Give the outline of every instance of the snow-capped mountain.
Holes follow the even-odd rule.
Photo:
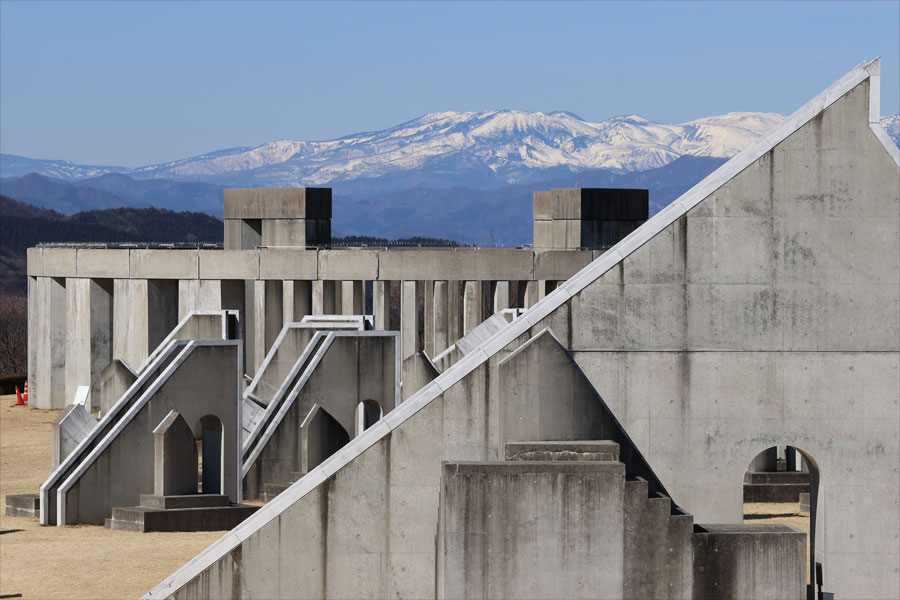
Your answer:
[[[446,112],[430,114],[382,131],[362,133],[322,142],[273,141],[251,149],[239,149],[131,170],[128,174],[140,178],[201,179],[231,182],[239,172],[241,181],[250,180],[257,185],[316,185],[379,178],[391,174],[424,170],[459,174],[481,171],[477,176],[495,185],[514,184],[545,176],[548,170],[582,171],[588,169],[607,169],[619,172],[644,170],[664,165],[683,155],[729,157],[784,120],[780,114],[732,113],[676,125],[655,123],[636,115],[617,117],[598,123],[588,122],[569,112],[539,113],[507,110],[485,112]]]
[[[647,170],[665,165],[683,156],[728,158],[785,120],[776,113],[730,113],[677,124],[657,123],[636,115],[615,117],[601,122],[589,122],[567,111],[549,113],[502,110],[498,111],[432,113],[385,130],[361,133],[326,141],[275,140],[258,146],[226,149],[175,161],[135,168],[85,166],[61,161],[36,160],[10,155],[0,155],[0,175],[10,177],[32,172],[70,181],[112,173],[122,173],[138,179],[163,179],[206,182],[230,186],[270,186],[329,185],[347,194],[366,195],[420,187],[438,188],[456,186],[485,189],[543,180],[589,170],[603,169],[618,173]],[[900,144],[900,114],[881,120],[891,137]]]

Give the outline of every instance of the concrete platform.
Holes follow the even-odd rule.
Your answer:
[[[576,441],[540,441],[506,442],[505,447],[505,460],[519,461],[619,461],[619,444],[613,441]]]
[[[40,494],[12,494],[5,497],[6,502],[5,515],[15,517],[40,517]]]
[[[241,504],[229,504],[227,495],[198,494],[196,495],[167,496],[141,495],[142,506],[113,508],[112,517],[105,520],[106,527],[110,529],[145,532],[206,531],[231,530],[261,507]]]
[[[745,484],[743,487],[743,494],[744,502],[787,502],[792,503],[799,502],[801,493],[809,492],[809,484],[784,483],[786,484]]]

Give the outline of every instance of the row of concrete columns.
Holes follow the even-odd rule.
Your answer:
[[[29,279],[29,380],[32,403],[42,408],[61,408],[72,402],[76,388],[85,385],[92,385],[92,404],[98,408],[100,374],[113,358],[120,358],[136,371],[156,347],[191,310],[241,310],[245,344],[245,371],[255,373],[285,322],[298,321],[309,314],[373,314],[375,329],[399,328],[403,360],[424,349],[433,358],[481,323],[490,313],[510,307],[511,281],[440,280],[436,281],[340,281],[108,279],[33,277]],[[527,308],[536,302],[553,286],[552,282],[518,281],[519,307]],[[391,318],[391,295],[399,299],[399,314]]]

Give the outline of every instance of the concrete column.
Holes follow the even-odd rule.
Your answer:
[[[282,282],[282,323],[288,323],[293,321],[294,305],[294,286],[292,281],[286,280]]]
[[[223,309],[223,288],[226,284],[221,280],[199,280],[198,293],[194,310],[219,310]]]
[[[65,407],[65,375],[67,320],[67,299],[65,279],[39,277],[36,281],[36,293],[34,297],[37,340],[35,352],[33,375],[29,380],[29,403],[35,407],[46,409]]]
[[[416,281],[401,281],[401,302],[400,315],[401,321],[400,325],[401,337],[401,360],[402,360],[414,355],[419,350],[418,345],[418,337],[416,295]]]
[[[456,342],[461,337],[462,327],[462,317],[460,287],[458,280],[448,280],[448,287],[447,318],[448,326],[448,334],[447,343],[448,347]]]
[[[442,352],[449,346],[448,341],[448,281],[434,281],[433,284],[431,318],[430,322],[433,333],[433,350],[434,354],[430,354],[432,358]]]
[[[360,280],[352,281],[353,297],[353,315],[360,315],[364,314],[365,298],[365,288],[364,281]]]
[[[65,346],[65,388],[64,393],[66,406],[72,403],[78,386],[91,385],[90,359],[90,280],[82,278],[67,278],[65,287],[67,300],[66,306],[67,312]]]
[[[539,281],[530,280],[525,282],[524,290],[525,290],[522,307],[526,309],[537,303],[540,298],[539,293]],[[522,289],[520,281],[520,295]]]
[[[38,328],[38,322],[37,297],[38,289],[37,278],[29,276],[27,280],[28,287],[27,316],[27,373],[28,381],[33,382],[35,376],[37,349],[40,338]]]
[[[113,313],[114,317],[113,330],[113,356],[121,359],[136,372],[148,356],[148,281],[144,279],[115,279],[114,284]]]
[[[283,283],[284,295],[284,316],[285,322],[300,322],[304,316],[312,314],[311,297],[312,281],[286,281]],[[289,294],[291,297],[290,305],[288,301]]]
[[[390,291],[391,281],[381,281],[377,280],[373,282],[373,304],[374,326],[375,330],[389,330],[390,326]]]
[[[464,293],[464,326],[463,335],[467,334],[483,322],[483,287],[481,281],[466,281]]]
[[[355,281],[341,281],[341,315],[350,315],[357,314],[356,309],[357,303],[354,298],[356,290]]]
[[[265,339],[264,343],[265,353],[267,353],[281,331],[283,323],[283,283],[279,280],[267,280],[265,283]]]
[[[433,315],[434,307],[434,281],[430,280],[425,280],[424,285],[423,319],[424,329],[424,348],[430,357],[435,356],[434,347],[434,336],[435,332]]]
[[[262,280],[253,280],[248,287],[250,294],[250,301],[247,306],[249,336],[252,341],[252,345],[250,349],[250,355],[247,359],[247,371],[251,376],[255,375],[265,356],[266,323],[265,316],[265,310],[266,282]]]
[[[178,280],[167,280],[153,279],[147,281],[147,306],[148,312],[147,349],[149,355],[172,331],[178,325]]]
[[[193,310],[199,310],[200,298],[200,280],[196,279],[191,279],[187,280],[178,280],[178,320],[179,322]]]
[[[510,285],[509,281],[497,281],[493,283],[493,312],[495,313],[510,308]]]
[[[91,386],[91,404],[85,407],[88,411],[98,409],[100,404],[100,374],[112,359],[112,280],[95,280],[80,278],[71,278],[66,281],[67,304],[65,391],[66,405],[71,403],[79,386]]]
[[[335,314],[335,305],[334,301],[335,291],[335,282],[328,280],[317,280],[313,282],[312,305],[312,315]]]

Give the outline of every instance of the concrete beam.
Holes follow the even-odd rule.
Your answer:
[[[265,279],[318,280],[318,262],[316,250],[296,249],[269,249],[259,249],[259,277]]]
[[[344,250],[318,250],[318,277],[322,279],[343,280],[374,280],[378,278],[379,262],[379,252],[374,250],[356,249],[348,249]]]
[[[258,251],[248,250],[207,250],[198,252],[199,258],[199,279],[258,279],[260,272],[260,257]]]
[[[190,279],[198,277],[199,269],[199,250],[164,250],[136,249],[130,251],[130,277],[141,279]]]
[[[417,248],[382,250],[379,254],[379,268],[378,279],[387,280],[416,280],[439,279],[478,280],[529,279],[533,277],[534,264],[532,249],[500,248],[471,248],[437,249]]]

